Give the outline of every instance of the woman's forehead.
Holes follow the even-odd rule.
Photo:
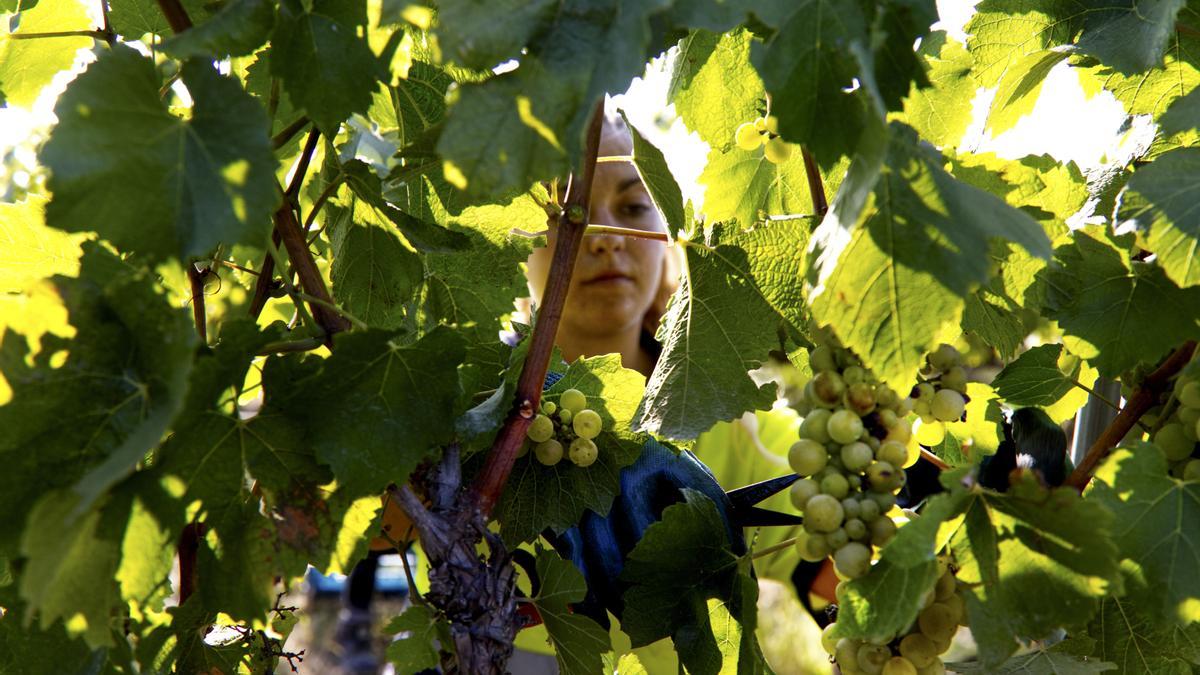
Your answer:
[[[630,135],[624,125],[606,122],[603,127],[599,149],[602,156],[621,155],[631,155],[633,150]]]

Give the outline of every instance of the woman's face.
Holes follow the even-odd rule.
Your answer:
[[[563,317],[563,327],[575,334],[595,336],[620,332],[639,325],[657,295],[663,272],[665,245],[662,241],[612,235],[586,235],[572,277]],[[589,219],[589,223],[649,231],[665,232],[666,228],[635,168],[630,162],[604,162],[597,164],[593,182]],[[552,252],[557,240],[555,226],[551,224],[547,247],[535,249],[528,261],[530,284],[535,301],[540,302],[546,283]],[[600,146],[599,156],[632,155],[632,144],[626,129],[605,124]]]

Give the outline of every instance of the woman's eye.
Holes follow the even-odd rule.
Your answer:
[[[653,207],[648,204],[640,203],[635,202],[623,205],[621,208],[622,213],[630,217],[638,218],[643,217],[649,214]]]

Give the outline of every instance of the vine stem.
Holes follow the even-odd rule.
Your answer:
[[[943,460],[935,454],[925,448],[921,448],[920,453],[921,457],[935,466],[941,471],[945,471],[951,467]]]
[[[190,287],[194,323],[198,334],[203,342],[207,345],[207,321],[204,291],[204,281],[207,271],[203,272],[197,269],[194,263],[185,264]]]
[[[573,271],[587,226],[588,209],[604,117],[604,102],[602,98],[595,104],[589,124],[580,180],[571,180],[572,187],[558,221],[557,239],[542,305],[539,310],[530,345],[516,389],[516,405],[498,434],[472,492],[477,508],[485,518],[489,515],[507,481],[529,425],[537,409]]]
[[[116,37],[112,32],[100,29],[94,30],[79,30],[26,33],[15,33],[8,36],[13,40],[25,40],[64,37],[89,37],[94,39],[106,41],[111,43]]]
[[[755,552],[751,557],[752,560],[756,560],[775,553],[794,545],[800,537],[792,537],[776,544]]]
[[[801,148],[813,210],[818,218],[823,218],[828,210],[828,203],[819,169],[815,159],[806,146]]]
[[[1188,341],[1178,348],[1154,371],[1148,375],[1114,420],[1094,442],[1083,459],[1064,483],[1081,491],[1088,485],[1097,466],[1126,435],[1140,419],[1154,404],[1158,397],[1167,388],[1169,379],[1177,373],[1191,360],[1197,345],[1195,341]]]
[[[277,150],[285,145],[310,122],[306,116],[302,116],[272,137],[272,147]]]

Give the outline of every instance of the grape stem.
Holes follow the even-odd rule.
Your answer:
[[[1083,459],[1064,483],[1082,492],[1088,484],[1097,466],[1155,403],[1158,397],[1169,385],[1169,380],[1189,362],[1195,352],[1197,343],[1189,340],[1174,351],[1157,369],[1147,376],[1114,420],[1094,442]]]
[[[828,204],[819,168],[814,157],[807,148],[802,146],[801,150],[813,209],[818,218],[823,218],[828,210]]]
[[[950,468],[949,464],[948,464],[934,453],[922,447],[920,450],[921,457],[935,466],[940,470],[944,471]]]
[[[301,117],[283,129],[272,138],[272,146],[276,151],[285,145],[311,121],[305,115]]]
[[[752,554],[751,559],[754,560],[776,553],[794,545],[799,538],[800,537],[792,537],[776,544],[755,552]]]
[[[206,325],[207,321],[204,291],[204,277],[208,274],[208,270],[200,271],[194,263],[189,262],[185,264],[190,287],[194,322],[198,334],[202,342],[207,343],[207,334]]]
[[[558,221],[558,239],[552,260],[542,304],[538,311],[529,349],[516,389],[516,405],[498,434],[472,490],[472,496],[483,518],[489,515],[506,483],[529,425],[536,413],[572,274],[587,226],[587,215],[604,118],[604,101],[597,101],[591,114],[580,179],[571,179],[568,195]]]

